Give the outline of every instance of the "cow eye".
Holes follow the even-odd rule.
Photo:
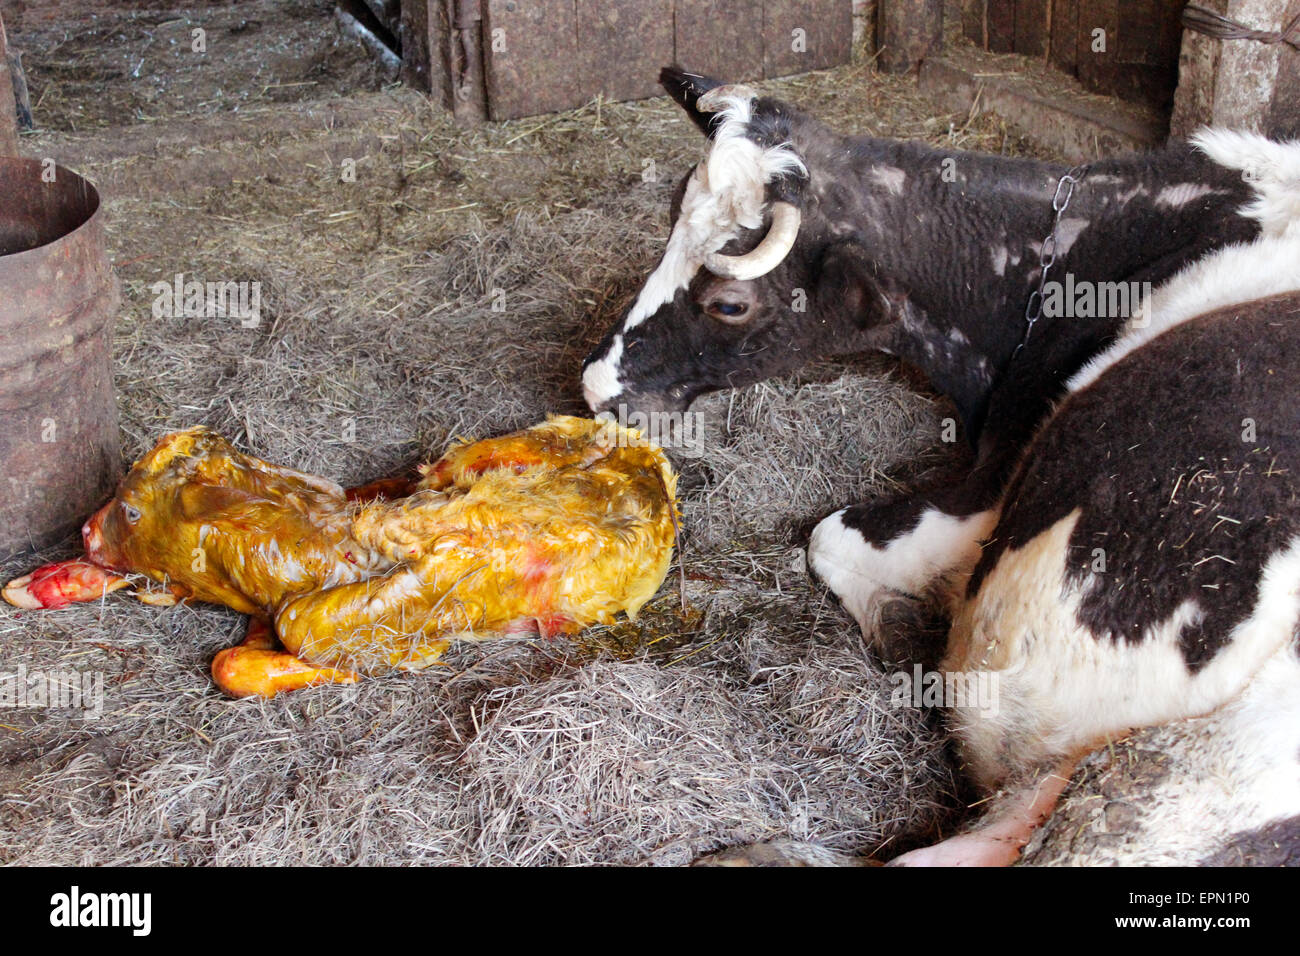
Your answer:
[[[124,514],[127,520],[130,524],[135,524],[141,519],[141,512],[137,509],[129,504],[123,503]]]
[[[740,302],[734,302],[722,300],[713,300],[706,306],[706,313],[724,322],[736,323],[743,320],[749,310],[748,304]]]

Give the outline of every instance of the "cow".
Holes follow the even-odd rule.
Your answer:
[[[1049,813],[1080,756],[1128,731],[1237,709],[1250,717],[1218,722],[1229,752],[1249,753],[1271,788],[1240,821],[1260,828],[1300,811],[1300,739],[1250,739],[1245,728],[1286,721],[1300,688],[1300,429],[1290,401],[1300,381],[1300,145],[1226,130],[1202,130],[1191,142],[1075,167],[836,133],[783,101],[670,67],[660,81],[708,139],[707,155],[675,189],[666,251],[625,313],[583,363],[583,395],[593,411],[681,412],[696,396],[789,371],[815,358],[874,350],[899,356],[954,402],[975,457],[963,480],[916,494],[849,506],[820,521],[808,542],[809,565],[872,639],[883,608],[898,595],[940,595],[952,617],[942,675],[997,675],[1000,707],[953,706],[949,718],[966,773],[983,792],[1002,794],[971,831],[897,859],[902,864],[1010,864]],[[1252,680],[1287,689],[1285,702],[1272,695],[1243,696]]]

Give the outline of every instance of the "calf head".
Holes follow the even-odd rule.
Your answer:
[[[708,155],[680,181],[671,209],[672,226],[663,257],[626,313],[584,362],[582,379],[585,399],[594,412],[625,406],[642,413],[682,411],[701,393],[743,385],[798,367],[815,357],[859,351],[869,344],[869,330],[883,322],[892,308],[859,244],[844,241],[809,189],[809,170],[794,143],[796,126],[815,123],[779,101],[756,97],[752,90],[665,68],[660,81],[709,139]]]
[[[263,462],[239,452],[224,439],[200,426],[166,436],[131,468],[111,500],[88,520],[81,531],[88,560],[123,573],[139,572],[172,585],[175,591],[250,613],[266,610],[250,604],[237,578],[255,575],[254,565],[287,593],[319,580],[335,560],[335,542],[344,540],[346,501],[343,490],[333,482]]]

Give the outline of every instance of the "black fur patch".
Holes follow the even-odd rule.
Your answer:
[[[1075,585],[1093,576],[1079,610],[1079,623],[1100,637],[1133,642],[1189,599],[1202,608],[1203,617],[1183,630],[1178,641],[1190,671],[1201,669],[1226,643],[1233,627],[1252,613],[1263,564],[1300,533],[1300,423],[1294,399],[1300,376],[1300,294],[1293,293],[1216,311],[1176,327],[1114,365],[1095,383],[1070,397],[1029,448],[1006,493],[1001,520],[970,581],[967,594],[972,597],[1005,551],[1021,547],[1078,508],[1082,512],[1071,538],[1066,574]]]
[[[906,497],[870,504],[854,506],[845,510],[842,520],[846,526],[859,532],[867,543],[878,548],[884,548],[891,542],[910,533],[916,529],[925,510],[929,507],[925,500],[919,497]]]
[[[797,202],[804,216],[796,245],[780,268],[755,281],[760,309],[743,329],[709,321],[691,295],[681,294],[627,336],[619,373],[627,391],[613,400],[647,411],[678,407],[696,395],[781,374],[821,357],[874,348],[890,351],[920,368],[936,389],[954,399],[973,443],[992,428],[990,468],[1001,473],[1060,393],[1061,383],[1108,343],[1125,315],[1109,315],[1086,319],[1044,317],[1016,364],[1009,361],[1023,334],[1025,304],[1037,280],[1037,252],[1053,223],[1052,196],[1064,167],[1032,160],[940,150],[918,143],[840,135],[784,102],[764,97],[755,100],[748,136],[764,147],[789,143],[808,167],[809,178],[787,177],[769,186],[769,198]],[[1160,282],[1212,249],[1256,237],[1259,224],[1238,214],[1252,191],[1237,172],[1219,166],[1186,145],[1094,163],[1065,214],[1087,224],[1058,259],[1053,276],[1072,275],[1077,282]],[[718,115],[698,112],[697,98],[720,81],[667,67],[660,80],[702,132],[711,133]],[[1162,188],[1179,182],[1208,186],[1207,193],[1182,205],[1157,202]],[[764,233],[749,230],[723,250],[733,254],[751,250]],[[588,364],[606,354],[621,321],[588,358]]]
[[[1233,866],[1300,866],[1300,816],[1293,816],[1267,825],[1252,831],[1234,833],[1220,850],[1208,857],[1199,861],[1197,865],[1214,867]]]

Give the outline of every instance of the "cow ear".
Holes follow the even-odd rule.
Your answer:
[[[822,302],[835,303],[833,307],[841,310],[844,318],[862,330],[877,328],[891,318],[890,298],[876,275],[874,264],[863,247],[856,243],[847,241],[832,244],[823,255],[818,273],[818,285],[819,297]]]
[[[722,81],[701,75],[689,73],[676,66],[662,68],[660,75],[660,83],[667,92],[685,111],[698,128],[707,136],[712,136],[718,114],[702,112],[696,107],[700,96],[712,89],[724,85]]]

